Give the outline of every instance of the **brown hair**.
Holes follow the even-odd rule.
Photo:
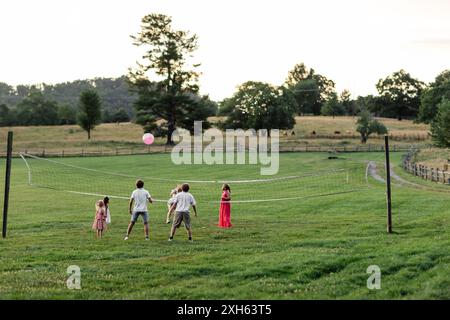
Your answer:
[[[184,192],[188,192],[190,188],[189,185],[189,184],[186,183],[182,185],[182,191]]]
[[[231,194],[231,189],[229,185],[227,184],[223,184],[222,189],[223,190],[228,190]]]
[[[136,187],[139,188],[143,188],[144,184],[144,182],[143,181],[139,179],[139,180],[136,181]]]

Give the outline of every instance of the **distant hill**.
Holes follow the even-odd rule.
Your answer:
[[[42,92],[45,98],[56,102],[60,105],[66,105],[73,108],[77,107],[81,92],[87,89],[95,89],[101,97],[103,110],[111,114],[115,113],[120,109],[124,109],[132,118],[134,115],[133,103],[136,97],[130,92],[125,76],[118,78],[99,78],[60,83],[52,85],[48,84],[26,85],[20,85],[14,87],[6,83],[0,82],[0,105],[4,104],[10,107],[15,107],[24,98],[34,91],[38,91]]]

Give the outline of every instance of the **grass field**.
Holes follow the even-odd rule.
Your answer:
[[[326,135],[335,133],[333,131],[339,131],[344,134],[353,134],[357,135],[355,123],[358,117],[343,116],[335,117],[335,118],[327,116],[302,116],[300,117],[296,117],[296,124],[295,128],[299,135],[307,135],[314,131],[318,134],[322,134]],[[391,134],[395,136],[404,134],[409,135],[419,135],[426,134],[429,129],[429,125],[415,123],[410,120],[405,120],[399,121],[395,119],[387,118],[376,118],[379,120],[387,127]]]
[[[8,239],[0,241],[0,299],[7,299],[217,299],[231,298],[254,299],[450,299],[450,257],[447,252],[450,245],[450,193],[393,186],[393,208],[394,234],[386,235],[386,210],[384,186],[370,178],[372,188],[353,193],[290,201],[234,204],[232,211],[233,229],[221,230],[215,226],[218,216],[217,205],[209,202],[199,203],[199,217],[193,220],[194,243],[188,243],[184,231],[179,231],[173,243],[167,242],[169,227],[163,223],[166,207],[160,202],[151,207],[151,241],[144,242],[142,228],[138,223],[128,243],[122,240],[128,222],[127,201],[115,199],[111,202],[113,224],[103,240],[96,240],[91,229],[94,202],[98,198],[27,186],[27,170],[21,159],[14,159]],[[154,154],[141,156],[61,159],[66,163],[113,172],[169,178],[183,177],[194,179],[241,179],[258,177],[259,166],[174,166],[170,161],[170,155]],[[346,160],[329,161],[324,153],[281,153],[280,176],[285,176],[339,167],[348,162],[360,162],[370,159],[381,160],[384,154],[370,153],[343,154]],[[66,268],[76,264],[81,268],[82,290],[68,290]],[[382,269],[381,290],[368,290],[366,268],[376,264]],[[399,165],[401,154],[391,154],[394,165]],[[272,191],[255,189],[254,193],[263,196]],[[78,183],[79,178],[75,176],[66,183]],[[220,190],[210,190],[220,196]],[[0,171],[4,173],[4,159]],[[198,197],[194,187],[192,193]]]
[[[437,168],[440,170],[445,170],[445,166],[450,163],[450,149],[442,149],[434,148],[427,150],[422,150],[418,153],[413,161],[418,164],[423,165],[427,167],[433,168]]]
[[[83,152],[106,152],[118,149],[119,153],[130,153],[133,149],[137,152],[147,151],[148,148],[143,145],[141,140],[143,131],[141,126],[131,123],[123,123],[119,124],[101,124],[92,131],[92,139],[88,142],[86,133],[77,125],[54,126],[32,126],[28,127],[0,128],[0,152],[6,148],[6,136],[9,129],[14,130],[14,151],[39,153],[44,150],[48,153],[54,152],[58,153]],[[296,117],[295,136],[281,136],[281,146],[328,145],[361,145],[355,127],[356,118],[350,117],[336,117],[336,118],[321,116],[314,117],[310,116]],[[393,143],[401,145],[419,144],[423,145],[431,143],[428,136],[428,126],[423,124],[416,124],[408,120],[398,121],[394,119],[379,119],[388,127]],[[165,139],[158,138],[150,149],[154,150],[163,147]],[[373,136],[368,142],[377,145],[384,143],[382,139]],[[342,135],[335,135],[334,131],[339,131]],[[310,134],[316,130],[316,137]],[[211,119],[212,123],[218,119]]]

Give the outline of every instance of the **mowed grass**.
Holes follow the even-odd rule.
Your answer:
[[[127,201],[112,199],[111,206],[113,225],[102,240],[95,239],[91,226],[96,198],[27,186],[27,169],[21,160],[14,159],[8,239],[0,241],[0,298],[7,299],[293,299],[450,299],[450,257],[448,253],[450,224],[450,194],[393,186],[393,208],[394,234],[386,235],[386,208],[384,186],[370,179],[372,188],[360,192],[290,201],[235,204],[232,209],[233,229],[223,230],[217,228],[217,205],[207,202],[198,204],[200,217],[193,219],[194,243],[188,243],[184,230],[179,230],[173,243],[166,242],[170,226],[163,223],[166,211],[164,202],[151,205],[151,241],[144,241],[142,225],[138,222],[129,242],[122,241],[128,222]],[[204,180],[210,178],[242,179],[259,176],[259,166],[173,166],[168,155],[155,155],[65,159],[61,161],[86,167],[128,174],[171,178],[180,177]],[[344,160],[327,160],[325,153],[281,153],[280,176],[340,167],[347,161],[381,160],[384,155],[375,153],[343,154]],[[378,265],[382,271],[381,290],[368,290],[366,268],[371,265]],[[81,269],[82,290],[68,290],[66,268],[77,264]],[[392,154],[392,163],[399,164],[401,154]],[[221,190],[209,190],[219,197]],[[255,188],[253,192],[263,192]]]

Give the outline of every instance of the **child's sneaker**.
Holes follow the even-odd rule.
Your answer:
[[[146,239],[144,240],[149,241],[149,237],[148,236],[144,238]]]
[[[124,239],[125,241],[129,239],[128,235],[127,237],[126,235]]]
[[[171,242],[173,241],[173,238],[169,238],[168,241]]]

